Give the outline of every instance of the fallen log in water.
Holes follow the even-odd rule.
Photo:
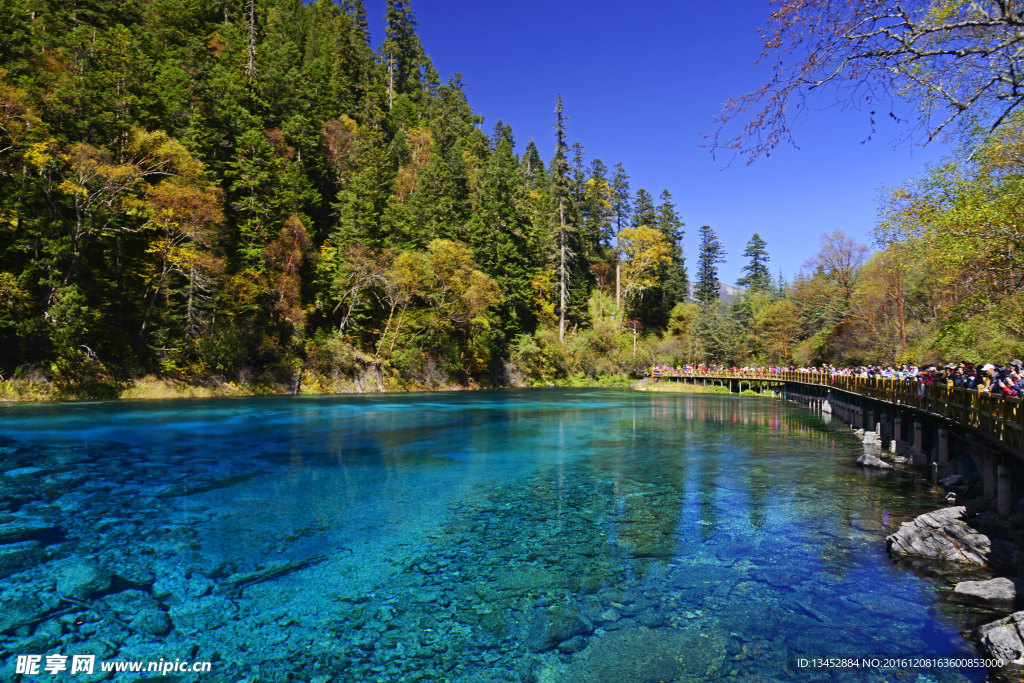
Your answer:
[[[236,596],[241,595],[245,588],[290,574],[323,563],[330,558],[326,555],[318,555],[308,558],[269,566],[262,569],[233,577],[226,583],[229,594]]]

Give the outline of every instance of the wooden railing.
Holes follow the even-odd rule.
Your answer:
[[[719,380],[759,380],[793,382],[809,385],[823,386],[895,405],[903,406],[944,418],[956,424],[970,428],[1020,453],[1024,453],[1024,403],[1020,399],[981,391],[954,388],[945,383],[923,384],[918,381],[788,370],[771,371],[713,370],[681,370],[669,369],[650,372],[653,377],[687,378]]]

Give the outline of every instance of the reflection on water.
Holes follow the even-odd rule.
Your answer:
[[[763,399],[554,390],[443,395],[17,406],[0,411],[0,570],[5,611],[0,617],[3,679],[33,680],[15,673],[17,654],[95,654],[99,660],[211,660],[207,675],[178,674],[183,681],[298,680],[631,681],[716,679],[789,680],[984,680],[984,670],[818,672],[797,666],[802,657],[975,656],[960,634],[972,616],[942,601],[938,587],[892,565],[881,541],[900,522],[938,501],[926,483],[909,478],[869,476],[851,465],[859,442],[797,406]]]

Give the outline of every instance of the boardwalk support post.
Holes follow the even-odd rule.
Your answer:
[[[893,454],[897,454],[902,444],[902,416],[897,412],[894,418],[893,437],[890,446],[890,452]]]
[[[949,430],[941,426],[938,430],[938,464],[941,467],[947,464],[949,460]]]
[[[983,495],[986,500],[993,500],[996,496],[996,467],[991,458],[981,456],[981,463],[983,490]]]
[[[913,422],[913,462],[916,464],[925,464],[926,462],[923,446],[923,423],[921,419],[915,418]]]
[[[1012,474],[1010,468],[1003,465],[998,465],[997,470],[997,487],[996,506],[998,515],[1005,520],[1010,516],[1012,509],[1012,501],[1011,494],[1012,492],[1011,479]]]

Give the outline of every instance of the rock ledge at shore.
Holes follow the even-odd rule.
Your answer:
[[[992,543],[988,537],[969,526],[963,520],[967,509],[962,506],[941,509],[920,515],[912,521],[904,523],[898,531],[886,538],[887,551],[894,557],[915,557],[987,566]]]

